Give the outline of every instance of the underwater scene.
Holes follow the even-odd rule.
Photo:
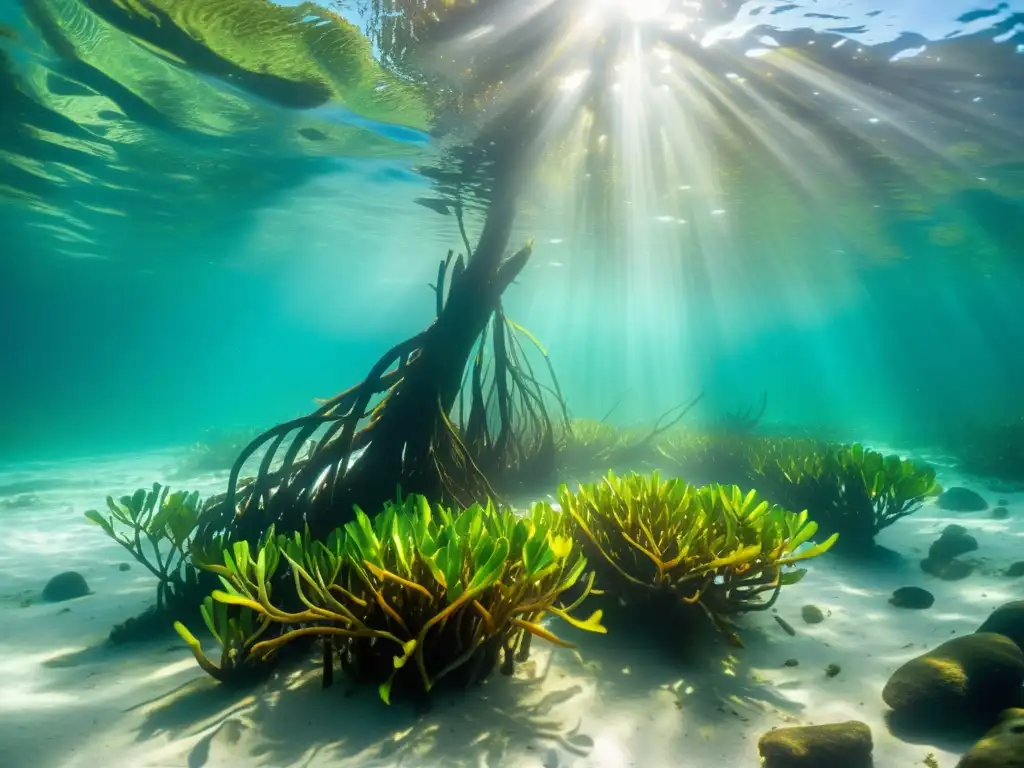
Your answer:
[[[681,768],[957,768],[1024,768],[1024,0],[0,0],[0,767],[5,768]]]

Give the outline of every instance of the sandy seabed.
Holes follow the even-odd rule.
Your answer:
[[[888,733],[881,691],[889,675],[902,663],[954,636],[972,632],[999,604],[1022,597],[1024,582],[1003,575],[1009,563],[1024,558],[1024,494],[991,491],[984,482],[940,468],[940,482],[977,489],[990,503],[1006,498],[1011,516],[995,521],[988,512],[950,513],[929,504],[880,534],[878,543],[901,556],[870,564],[850,562],[830,554],[811,562],[805,580],[784,590],[773,611],[742,618],[743,650],[718,643],[697,656],[676,655],[617,634],[581,636],[558,627],[560,634],[579,643],[580,656],[534,642],[532,658],[510,678],[495,674],[484,684],[464,692],[440,694],[425,711],[399,700],[384,707],[373,687],[353,687],[342,680],[322,691],[318,659],[280,669],[269,682],[243,693],[226,690],[207,677],[175,634],[155,642],[114,647],[105,642],[111,626],[143,611],[154,599],[154,580],[140,565],[118,570],[131,556],[82,517],[86,509],[103,507],[106,493],[120,495],[158,480],[207,494],[224,489],[224,475],[184,479],[171,477],[180,457],[171,452],[73,463],[25,465],[0,471],[0,764],[4,768],[148,768],[240,766],[352,768],[627,768],[757,766],[757,738],[771,728],[859,719],[872,727],[877,768],[920,766],[930,754],[941,768],[952,768],[969,744],[906,742]],[[924,574],[918,565],[941,530],[955,521],[979,541],[974,574],[962,581],[945,582]],[[48,578],[66,569],[81,572],[94,594],[64,603],[43,603],[38,597]],[[887,602],[896,587],[920,585],[935,594],[935,606],[924,611],[897,609]],[[810,603],[822,609],[828,618],[818,625],[804,623],[800,609]],[[774,618],[779,615],[797,630],[791,637]],[[840,666],[837,676],[825,675],[830,664]]]

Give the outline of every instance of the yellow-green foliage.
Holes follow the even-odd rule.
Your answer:
[[[697,488],[677,479],[663,480],[656,474],[649,476],[633,474],[620,479],[611,472],[600,484],[581,485],[574,494],[563,484],[557,493],[561,507],[578,525],[578,535],[596,551],[608,568],[601,570],[616,576],[620,586],[672,591],[688,604],[698,602],[713,615],[768,608],[774,601],[782,586],[799,581],[804,571],[782,572],[785,567],[828,551],[836,537],[798,552],[798,548],[813,537],[818,529],[805,512],[795,514],[760,499],[754,491],[743,493],[739,488],[715,485]],[[601,587],[609,592],[614,587],[602,580]],[[760,598],[766,591],[772,594],[766,601]]]
[[[373,519],[357,508],[354,520],[322,542],[297,534],[269,539],[253,558],[244,545],[225,555],[224,566],[208,566],[222,576],[227,589],[212,593],[213,601],[250,610],[260,617],[290,627],[282,635],[251,646],[252,655],[268,655],[295,638],[315,634],[331,641],[343,665],[378,681],[382,698],[388,702],[393,681],[410,664],[427,692],[441,679],[459,668],[472,681],[504,651],[508,660],[533,634],[558,645],[570,646],[538,622],[549,613],[585,630],[603,632],[600,610],[581,622],[570,615],[590,591],[592,576],[573,605],[557,605],[560,594],[577,584],[587,563],[565,530],[565,518],[541,503],[525,517],[497,507],[476,505],[458,513],[430,505],[424,498],[413,496],[391,505]],[[283,610],[269,592],[270,568],[280,556],[290,567],[298,611]]]
[[[174,628],[190,648],[201,668],[217,680],[230,683],[247,681],[261,677],[272,668],[269,664],[265,664],[251,653],[252,647],[266,632],[272,624],[270,619],[257,613],[246,607],[237,607],[215,601],[209,596],[203,600],[201,611],[205,624],[221,648],[220,662],[216,665],[203,651],[200,641],[179,621],[174,623]]]
[[[918,509],[924,500],[941,492],[934,469],[893,455],[887,456],[859,445],[831,446],[806,441],[786,440],[767,442],[750,457],[756,486],[784,505],[812,510],[816,518],[826,530],[841,533],[844,546],[868,546],[879,531]]]
[[[171,494],[169,488],[155,482],[150,490],[139,488],[132,496],[122,496],[118,501],[108,495],[107,504],[109,514],[105,516],[97,510],[89,510],[84,514],[88,521],[98,525],[112,538],[128,550],[132,556],[158,579],[157,610],[161,611],[182,594],[187,587],[196,584],[196,573],[186,556],[202,507],[198,492],[177,491]]]
[[[217,665],[206,656],[198,639],[179,621],[174,623],[174,628],[190,648],[201,668],[216,679],[226,683],[245,683],[264,677],[273,667],[252,653],[253,646],[273,627],[270,634],[280,634],[280,625],[275,625],[269,617],[244,606],[239,606],[213,600],[212,596],[206,596],[200,608],[204,623],[221,648],[220,661]],[[231,588],[231,582],[224,580],[224,573],[231,574],[237,562],[251,562],[249,544],[244,541],[233,544],[233,554],[223,549],[222,558],[231,567],[225,568],[218,563],[210,562],[200,546],[192,547],[192,557],[198,566],[220,575],[226,588]],[[263,576],[266,583],[265,590],[269,600],[272,589],[270,585],[280,561],[280,552],[267,544],[275,539],[273,525],[262,538],[259,547],[261,552],[265,551],[263,562]],[[210,542],[206,549],[213,550],[220,542]]]

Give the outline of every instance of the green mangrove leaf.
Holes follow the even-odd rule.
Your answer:
[[[585,631],[601,634],[606,634],[608,629],[601,624],[603,613],[602,609],[595,610],[593,614],[584,620],[577,620],[566,612],[553,608],[551,611],[556,613],[562,619],[576,628]]]
[[[554,554],[546,539],[535,536],[527,541],[523,547],[522,560],[528,575],[535,576],[554,562]]]
[[[445,582],[450,595],[458,585],[464,568],[464,556],[455,534],[452,530],[445,548],[439,551],[439,555],[444,554],[439,559],[439,566],[443,569]]]
[[[807,572],[807,569],[798,569],[781,574],[778,581],[784,586],[791,585],[798,583],[803,579]]]
[[[828,551],[839,538],[839,534],[835,533],[825,541],[817,545],[802,552],[790,555],[780,560],[778,564],[788,564],[816,557]]]
[[[482,566],[478,566],[467,588],[469,592],[474,593],[479,590],[490,585],[496,581],[501,570],[505,564],[510,552],[510,542],[503,537],[493,544],[491,555]]]
[[[713,570],[729,566],[739,565],[754,559],[761,554],[761,544],[754,544],[738,550],[731,554],[711,561],[702,568],[705,570]]]
[[[114,532],[113,529],[112,519],[106,519],[96,510],[89,510],[84,513],[87,520],[101,527],[107,534],[112,536]]]
[[[787,551],[794,551],[801,545],[812,538],[818,529],[817,523],[811,521],[804,526],[789,542],[786,547]]]
[[[449,605],[456,603],[467,592],[461,582],[457,582],[452,586],[448,588],[446,595],[447,601]]]
[[[211,593],[211,597],[218,602],[249,608],[259,613],[264,613],[265,611],[259,603],[249,598],[240,595],[232,594],[219,590],[215,590]]]
[[[214,617],[215,604],[211,597],[207,596],[204,600],[200,608],[201,614],[208,629],[218,642],[224,644],[216,628],[216,624]],[[223,604],[218,603],[215,605],[223,607]]]

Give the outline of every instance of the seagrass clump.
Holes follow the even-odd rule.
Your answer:
[[[626,601],[645,593],[672,596],[678,605],[700,605],[720,629],[726,629],[725,615],[771,608],[784,586],[798,582],[806,571],[792,570],[791,566],[827,551],[835,542],[836,535],[818,544],[811,543],[818,529],[805,512],[793,513],[761,499],[755,491],[743,492],[737,486],[713,485],[698,488],[678,479],[663,480],[658,474],[620,477],[610,472],[601,483],[582,485],[574,492],[564,485],[558,491],[559,504],[575,523],[574,534],[594,561],[602,591]]]
[[[919,509],[927,498],[938,495],[942,490],[933,467],[864,448],[860,445],[825,445],[796,440],[766,441],[750,458],[755,483],[773,500],[790,508],[808,509],[825,532],[840,534],[840,549],[847,552],[867,552],[873,547],[875,537],[880,531]]]
[[[269,658],[289,642],[315,635],[323,642],[325,685],[331,682],[336,661],[356,679],[374,681],[386,703],[395,684],[428,692],[444,679],[466,686],[485,677],[503,656],[502,670],[510,673],[516,660],[527,657],[530,638],[536,636],[557,645],[573,647],[541,623],[548,615],[584,630],[603,633],[600,610],[581,620],[572,615],[590,592],[594,576],[583,577],[588,562],[567,532],[566,518],[545,504],[536,504],[525,517],[488,503],[457,511],[430,504],[422,495],[389,503],[374,519],[357,508],[354,520],[322,541],[299,534],[266,537],[255,554],[243,542],[224,554],[223,565],[213,566],[226,587],[211,594],[212,606],[225,605],[251,613],[240,648],[244,657]],[[283,596],[272,573],[281,566],[290,570],[289,595]],[[561,603],[561,596],[581,582],[583,588],[570,604]],[[271,623],[281,628],[271,639],[259,639],[258,632]],[[205,670],[214,667],[201,653],[195,640],[189,642]],[[280,607],[294,602],[294,610]]]

